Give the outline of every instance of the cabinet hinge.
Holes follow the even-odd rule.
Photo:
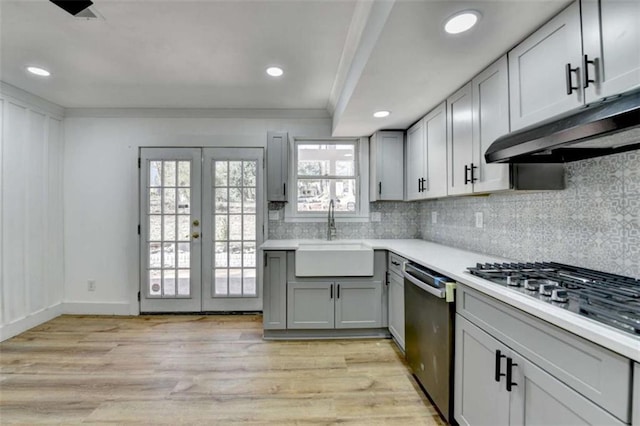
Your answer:
[[[137,294],[137,300],[140,301],[141,299],[141,294],[139,291]]]

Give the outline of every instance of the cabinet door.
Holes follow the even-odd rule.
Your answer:
[[[263,323],[264,329],[286,329],[286,302],[287,298],[286,265],[286,252],[276,252],[268,251],[264,253],[265,259],[263,295]]]
[[[586,59],[595,63],[583,63],[585,70],[585,76],[594,81],[587,84],[585,90],[586,102],[592,102],[600,98],[621,93],[640,84],[640,0],[582,0],[583,47]]]
[[[342,282],[336,281],[335,317],[335,324],[336,328],[378,328],[382,326],[382,282],[378,281],[346,282]]]
[[[581,81],[582,45],[579,2],[575,1],[566,9],[509,52],[510,108],[511,132],[548,118],[578,107],[583,104],[583,91]],[[573,70],[568,72],[567,65]]]
[[[387,200],[394,200],[396,201],[404,199],[404,132],[398,131],[381,131],[376,133],[371,137],[370,150],[370,201]]]
[[[500,59],[482,72],[472,80],[472,106],[473,159],[472,164],[474,181],[473,186],[473,192],[486,192],[510,189],[509,164],[487,164],[484,155],[489,146],[499,137],[509,132],[509,96],[507,55]]]
[[[445,101],[424,117],[426,140],[426,178],[422,198],[432,198],[447,196],[447,160],[446,103]]]
[[[334,282],[289,282],[287,286],[287,328],[292,329],[330,329],[334,328]]]
[[[460,425],[507,425],[509,420],[509,394],[505,389],[505,378],[501,375],[496,382],[496,376],[498,364],[502,375],[506,367],[506,357],[509,351],[495,339],[459,315],[456,315],[456,325],[455,329],[456,341],[454,377],[454,416]],[[497,365],[496,358],[500,355],[505,355],[505,358],[499,356]]]
[[[601,408],[521,356],[512,353],[510,357],[515,364],[512,370],[514,384],[510,393],[510,424],[517,425],[547,425],[551,426],[562,425],[623,425],[623,423]],[[626,388],[621,390],[622,393],[627,392]]]
[[[267,173],[267,201],[287,201],[288,181],[288,134],[285,132],[268,132],[267,141],[266,163]]]
[[[389,273],[389,279],[388,283],[389,293],[388,306],[389,330],[402,350],[405,351],[405,334],[404,301],[404,282],[403,278],[394,273]]]
[[[425,168],[426,168],[425,162],[426,140],[424,120],[421,120],[413,126],[407,131],[406,160],[406,196],[407,200],[415,200],[424,198],[424,194],[421,190],[420,179],[426,178]]]
[[[468,83],[447,99],[447,108],[448,112],[447,117],[447,148],[448,182],[447,195],[457,195],[468,194],[473,191],[473,187],[471,183],[471,172],[470,167],[473,160],[472,149],[472,96],[471,83]]]

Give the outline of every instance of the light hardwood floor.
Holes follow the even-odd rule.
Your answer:
[[[62,316],[0,344],[0,424],[70,423],[221,424],[356,424],[439,425],[444,424],[416,385],[392,340],[367,340],[303,341],[274,342],[262,340],[261,316],[185,316],[122,317]]]

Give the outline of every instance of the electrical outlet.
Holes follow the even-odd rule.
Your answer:
[[[88,291],[92,292],[96,291],[96,281],[92,279],[93,280],[88,280],[87,283],[88,287]]]
[[[431,214],[431,220],[432,224],[437,224],[437,219],[438,215],[437,211],[432,211]]]
[[[476,212],[475,215],[475,224],[476,228],[483,228],[483,213],[481,212]]]
[[[381,212],[371,212],[370,214],[370,218],[371,222],[381,222]]]

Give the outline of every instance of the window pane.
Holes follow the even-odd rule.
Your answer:
[[[190,241],[190,216],[184,215],[179,215],[178,218],[178,240],[183,241]]]
[[[228,195],[227,188],[215,188],[215,204],[214,211],[217,213],[224,213],[228,212]]]
[[[175,231],[176,229],[176,217],[172,215],[166,215],[162,218],[164,218],[164,225],[163,239],[165,240],[172,241],[176,239]]]
[[[228,267],[227,260],[228,253],[227,246],[228,246],[226,242],[219,243],[217,241],[215,244],[215,267]]]
[[[175,267],[175,244],[173,243],[165,243],[163,246],[163,256],[164,260],[163,265],[164,267],[168,267],[170,268]]]
[[[243,191],[243,213],[256,213],[256,192],[255,188],[244,188]]]
[[[355,176],[355,144],[330,144],[322,145],[298,144],[298,158],[297,171],[299,176],[347,176],[351,177]]]
[[[175,213],[176,202],[176,194],[175,189],[171,188],[172,189],[164,189],[164,213]]]
[[[243,164],[243,186],[247,187],[248,186],[256,186],[256,161],[244,161]]]
[[[153,215],[149,217],[149,237],[150,241],[161,241],[161,215]]]
[[[256,261],[256,244],[252,242],[243,244],[243,266],[248,267],[255,267]]]
[[[333,199],[335,204],[335,210],[338,212],[355,212],[357,207],[356,198],[356,179],[324,179],[320,180],[312,179],[298,179],[298,195],[297,210],[300,212],[328,212],[329,200]]]
[[[219,241],[228,239],[228,230],[227,215],[215,215],[215,239]]]
[[[190,186],[190,161],[179,161],[178,164],[178,186]]]
[[[241,213],[242,209],[241,200],[242,202],[242,190],[239,188],[229,188],[229,213]]]
[[[167,187],[172,186],[176,186],[176,163],[173,161],[164,161],[164,179],[163,186]]]
[[[229,240],[241,240],[241,236],[242,215],[229,215]]]
[[[256,215],[243,215],[243,240],[256,240]]]

